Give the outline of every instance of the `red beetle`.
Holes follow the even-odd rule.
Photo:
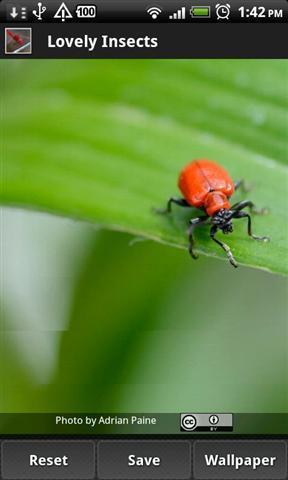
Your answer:
[[[170,213],[172,203],[185,207],[195,207],[204,211],[204,215],[190,220],[189,235],[189,251],[192,257],[196,260],[197,256],[194,250],[194,245],[193,232],[194,228],[205,223],[211,225],[210,233],[210,237],[225,251],[230,262],[234,267],[238,266],[228,245],[214,237],[219,229],[225,234],[233,232],[232,218],[247,218],[248,222],[248,235],[256,240],[265,241],[269,241],[269,237],[259,237],[252,234],[251,225],[251,219],[250,215],[242,210],[247,207],[253,212],[261,214],[266,213],[266,209],[257,210],[253,202],[246,200],[237,203],[231,206],[229,200],[236,189],[243,185],[243,180],[234,183],[230,176],[223,167],[207,159],[193,160],[181,171],[178,182],[178,186],[184,198],[170,198],[164,213]]]

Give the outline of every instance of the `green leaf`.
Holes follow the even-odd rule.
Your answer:
[[[139,242],[132,246],[130,235],[107,232],[102,232],[97,235],[88,252],[75,287],[70,312],[69,329],[62,333],[56,374],[50,386],[45,390],[40,402],[45,411],[61,410],[82,411],[96,411],[117,410],[118,397],[122,391],[121,385],[131,362],[137,364],[137,349],[138,343],[147,330],[157,328],[157,314],[176,279],[181,278],[188,266],[177,250],[160,247],[151,242]],[[151,265],[157,265],[157,270],[151,274]],[[158,255],[162,248],[164,255]]]
[[[19,332],[15,329],[11,328],[11,318],[14,319],[8,307],[3,300],[3,292],[1,292],[0,327],[0,376],[1,380],[0,397],[0,409],[1,413],[15,411],[19,411],[21,406],[22,411],[27,411],[31,406],[31,395],[35,387],[28,368],[24,363],[17,346],[19,342]],[[3,427],[1,415],[0,418],[0,430],[2,431]]]
[[[255,234],[271,236],[271,243],[263,244],[253,241],[247,236],[245,221],[235,222],[234,233],[227,240],[238,262],[282,274],[287,274],[287,147],[287,61],[107,61],[48,61],[3,62],[4,126],[5,141],[2,155],[4,178],[1,199],[4,204],[44,210],[52,213],[94,222],[107,228],[125,231],[180,247],[187,247],[187,221],[198,212],[176,209],[169,218],[155,214],[152,208],[164,206],[170,195],[177,195],[177,178],[180,168],[191,159],[207,157],[224,165],[235,179],[244,178],[255,187],[248,195],[257,205],[270,207],[270,215],[252,218]],[[226,260],[225,254],[210,240],[207,228],[203,227],[196,234],[198,252]],[[234,202],[244,197],[237,193]]]
[[[62,333],[59,345],[59,356],[54,377],[37,398],[37,411],[95,411],[124,412],[135,411],[152,412],[195,411],[280,412],[287,410],[287,337],[287,329],[287,279],[251,269],[242,269],[237,272],[214,259],[202,259],[192,266],[180,251],[151,242],[139,242],[129,246],[130,236],[118,233],[102,232],[96,235],[89,248],[74,290],[67,330]]]

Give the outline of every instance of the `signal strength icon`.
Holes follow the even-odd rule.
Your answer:
[[[170,15],[169,14],[169,19],[172,20],[185,20],[186,16],[186,9],[185,7],[181,7],[183,8],[177,10],[177,11]]]
[[[152,7],[148,9],[147,8],[147,13],[151,16],[153,20],[156,20],[158,17],[162,12],[161,8],[157,7]]]

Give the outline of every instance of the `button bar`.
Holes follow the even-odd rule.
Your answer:
[[[287,480],[287,439],[224,440],[194,439],[189,436],[185,439],[152,439],[110,440],[106,439],[84,440],[2,440],[0,480],[140,480],[266,480]]]

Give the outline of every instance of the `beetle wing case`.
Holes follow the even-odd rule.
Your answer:
[[[234,182],[228,174],[225,169],[216,163],[206,159],[202,159],[200,160],[195,160],[184,167],[179,176],[178,185],[181,192],[188,203],[197,208],[204,206],[206,197],[209,192],[214,191],[223,192],[228,198],[234,193]]]

